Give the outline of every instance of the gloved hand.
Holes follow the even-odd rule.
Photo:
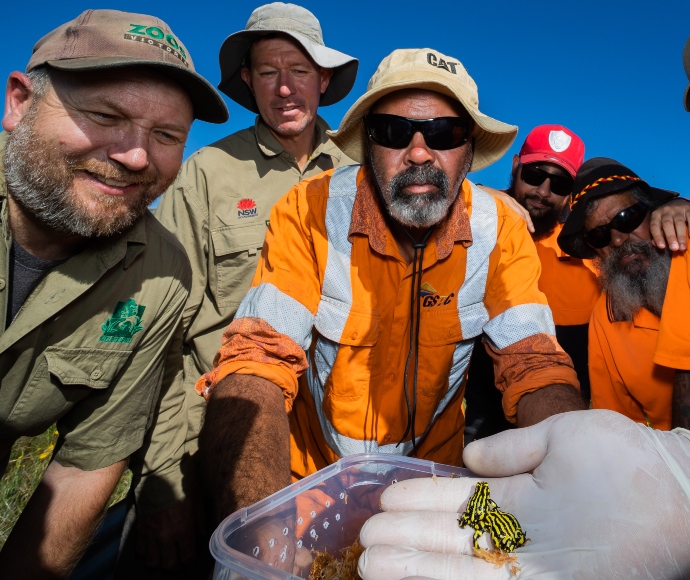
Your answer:
[[[470,444],[464,452],[465,465],[482,478],[416,479],[397,483],[385,490],[380,501],[384,512],[368,519],[359,536],[366,549],[359,562],[359,573],[364,580],[409,578],[415,576],[440,579],[511,579],[508,565],[498,568],[472,555],[472,529],[458,527],[458,519],[479,480],[489,481],[491,497],[501,509],[515,515],[530,541],[516,551],[521,579],[542,575],[549,578],[690,578],[690,435],[655,431],[614,412],[597,409],[556,415],[532,427],[508,431]],[[487,533],[480,543],[487,546]]]

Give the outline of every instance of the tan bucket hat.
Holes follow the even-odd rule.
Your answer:
[[[446,95],[460,102],[476,123],[472,135],[475,141],[474,159],[470,171],[477,171],[490,165],[502,157],[510,147],[516,137],[518,128],[487,116],[479,111],[477,86],[459,61],[432,49],[419,49],[400,49],[393,52],[383,60],[370,80],[365,94],[357,100],[345,115],[337,131],[328,132],[335,144],[347,155],[359,163],[366,162],[366,137],[363,118],[380,98],[395,91],[412,88],[427,89]]]
[[[219,58],[221,73],[221,79],[218,88],[239,104],[255,113],[259,112],[253,95],[241,76],[241,71],[248,50],[252,43],[261,37],[274,33],[283,33],[295,39],[319,66],[334,70],[327,89],[321,97],[320,105],[325,106],[333,104],[343,99],[351,90],[355,82],[359,61],[355,58],[325,46],[319,21],[310,11],[298,5],[279,2],[275,2],[260,7],[253,11],[246,25],[245,30],[234,33],[227,37],[220,49]]]
[[[84,71],[132,66],[144,66],[153,68],[176,81],[188,94],[193,104],[195,118],[214,123],[222,123],[228,120],[228,110],[222,97],[210,83],[195,71],[191,56],[166,23],[156,17],[113,10],[87,10],[73,20],[62,25],[41,38],[34,46],[32,56],[26,68],[27,73],[44,64],[60,70]]]

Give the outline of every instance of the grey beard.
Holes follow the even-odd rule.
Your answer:
[[[129,227],[145,213],[147,207],[159,194],[150,189],[142,195],[123,213],[123,200],[106,195],[98,196],[99,208],[96,215],[90,212],[73,192],[73,180],[77,163],[59,150],[57,146],[45,143],[34,133],[33,128],[37,109],[33,107],[8,136],[3,158],[7,188],[13,200],[30,215],[58,234],[89,237],[109,236],[120,232]],[[119,173],[128,173],[123,169],[118,169]]]
[[[442,170],[429,165],[413,166],[394,176],[387,185],[372,158],[371,163],[372,169],[390,216],[403,225],[416,228],[428,228],[442,221],[459,193],[459,186],[453,193],[446,173]],[[408,194],[404,190],[407,186],[429,184],[435,186],[437,190],[421,194]],[[472,155],[467,155],[459,183],[463,181],[472,163]]]
[[[622,246],[613,249],[610,255],[603,260],[597,260],[601,274],[602,287],[607,293],[614,321],[630,321],[641,308],[645,308],[657,316],[661,315],[670,270],[671,254],[669,249],[659,250],[650,241],[635,241],[627,240]],[[649,265],[645,270],[634,262],[627,265],[620,264],[621,257],[632,252],[639,253],[647,257]]]

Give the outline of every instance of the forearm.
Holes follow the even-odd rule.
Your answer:
[[[212,498],[216,518],[218,522],[235,510],[252,504],[290,484],[289,427],[282,390],[275,384],[265,379],[248,375],[229,375],[215,387],[209,400],[204,425],[201,432],[199,450],[207,496]]]
[[[126,459],[108,467],[90,472],[71,467],[64,467],[55,462],[51,463],[9,537],[0,555],[0,578],[35,580],[66,578],[86,547],[91,536],[104,514],[107,503],[126,465]]]
[[[690,371],[683,371],[677,370],[675,375],[672,402],[672,428],[681,427],[681,428],[690,429]]]
[[[517,406],[517,421],[518,427],[525,427],[536,424],[553,415],[566,412],[586,409],[585,405],[577,389],[569,385],[563,384],[554,384],[521,396]]]

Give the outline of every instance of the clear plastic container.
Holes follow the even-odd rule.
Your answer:
[[[380,511],[379,503],[380,495],[387,486],[398,481],[435,475],[439,477],[466,476],[470,474],[469,470],[412,458],[382,454],[357,454],[343,459],[247,508],[234,513],[221,523],[211,538],[210,549],[216,561],[213,580],[237,580],[241,579],[266,580],[296,580],[309,576],[311,549],[319,551],[326,550],[335,557],[340,557],[340,550],[352,545],[366,519]]]

